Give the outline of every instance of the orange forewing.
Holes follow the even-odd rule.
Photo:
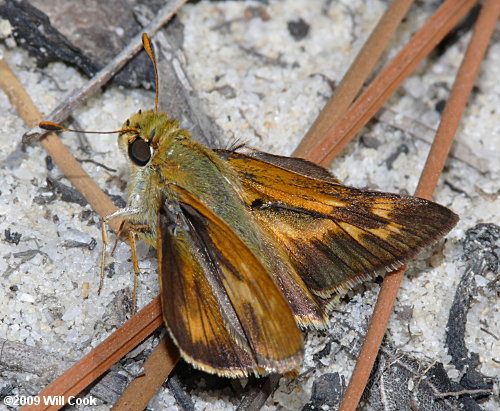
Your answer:
[[[274,282],[259,260],[248,248],[226,223],[186,190],[171,183],[168,187],[177,195],[176,202],[179,206],[177,217],[180,221],[173,229],[168,226],[170,219],[160,216],[158,232],[160,279],[164,317],[171,334],[184,356],[201,369],[227,376],[242,376],[251,373],[257,374],[294,372],[300,365],[303,357],[302,336],[287,302]]]

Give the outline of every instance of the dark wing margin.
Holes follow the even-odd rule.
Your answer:
[[[299,368],[303,357],[302,336],[286,301],[260,262],[228,226],[202,203],[179,186],[170,185],[178,196],[179,212],[173,219],[165,207],[159,219],[158,244],[161,295],[164,318],[167,326],[183,357],[195,366],[205,371],[231,377],[245,376],[252,373],[258,375],[274,372],[281,373],[294,372]]]

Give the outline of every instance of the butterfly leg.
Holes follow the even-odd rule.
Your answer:
[[[124,234],[125,232],[129,230],[129,226],[127,225],[125,221],[124,220],[121,224],[119,229],[115,237],[115,239],[110,255],[113,257],[120,239]]]
[[[138,263],[136,247],[137,234],[149,231],[149,227],[146,225],[133,225],[129,227],[128,237],[129,239],[129,244],[131,251],[131,255],[134,273],[134,285],[132,299],[132,314],[135,314],[137,306],[138,277],[140,273],[140,268]]]
[[[107,226],[109,221],[115,218],[122,217],[129,217],[135,215],[139,213],[139,209],[132,207],[128,207],[117,210],[113,213],[102,218],[101,230],[102,240],[102,248],[100,270],[100,280],[98,290],[98,295],[99,295],[103,286],[104,278],[104,272],[106,263],[107,247],[109,243],[109,239],[107,231]],[[124,228],[123,223],[119,230],[119,234],[121,234]],[[116,247],[116,244],[113,248],[113,252]]]

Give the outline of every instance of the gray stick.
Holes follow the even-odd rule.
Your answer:
[[[47,116],[45,120],[57,123],[61,123],[69,116],[73,109],[93,95],[107,83],[131,58],[141,50],[142,47],[141,32],[130,40],[129,45],[125,48],[110,62],[82,87],[76,90]],[[145,30],[151,36],[155,33],[174,16],[174,15],[188,0],[173,0],[161,9]],[[40,139],[48,132],[37,126],[32,129],[23,135],[22,140],[23,143],[28,143],[33,140]]]

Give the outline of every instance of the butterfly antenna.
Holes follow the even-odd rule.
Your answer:
[[[63,131],[88,133],[99,134],[107,134],[120,133],[132,131],[138,131],[132,128],[126,129],[128,128],[109,131],[95,131],[79,130],[67,128],[57,123],[52,122],[48,121],[43,121],[39,123],[39,127],[45,130],[50,131]]]
[[[142,42],[145,50],[149,56],[152,62],[154,68],[155,76],[155,84],[156,88],[155,97],[155,101],[154,112],[157,113],[159,94],[159,79],[157,67],[156,60],[153,48],[150,40],[147,34],[143,32],[142,37]]]

